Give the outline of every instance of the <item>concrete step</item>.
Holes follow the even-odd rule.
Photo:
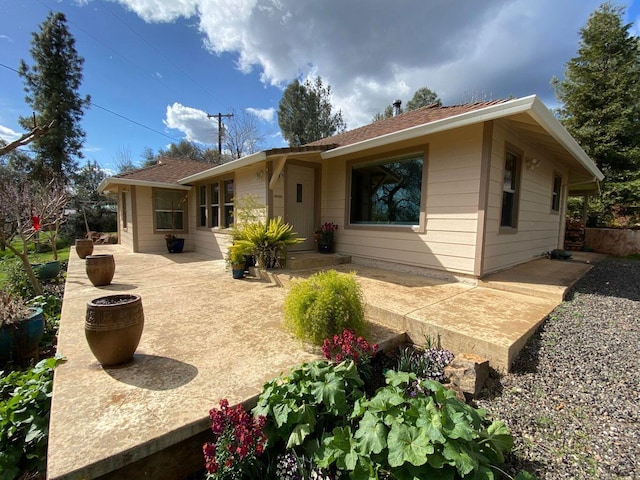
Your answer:
[[[326,268],[337,265],[351,263],[351,256],[340,254],[324,254],[313,252],[292,252],[288,254],[286,261],[286,269],[291,270],[305,270]]]

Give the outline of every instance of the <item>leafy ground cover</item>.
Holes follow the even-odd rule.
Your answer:
[[[239,406],[230,408],[224,399],[211,413],[213,440],[203,447],[209,480],[261,478],[282,480],[331,479],[373,480],[378,479],[503,479],[500,466],[513,445],[513,439],[504,423],[498,420],[490,420],[486,412],[468,405],[432,377],[442,378],[439,371],[451,359],[449,355],[434,354],[434,350],[445,351],[430,346],[410,356],[421,361],[407,362],[407,347],[393,354],[376,354],[377,347],[347,331],[324,341],[327,360],[305,363],[266,384],[251,415]],[[400,369],[402,365],[420,365],[424,376]],[[535,478],[524,471],[515,476],[503,478],[530,479]]]
[[[0,252],[0,288],[7,288],[16,295],[23,295],[29,306],[42,308],[45,319],[45,331],[39,347],[38,356],[41,360],[34,359],[20,363],[10,362],[0,366],[0,480],[12,480],[18,478],[40,479],[44,477],[46,469],[46,456],[49,416],[54,368],[63,360],[55,355],[57,334],[60,317],[64,287],[64,279],[69,253],[69,248],[58,250],[58,259],[64,269],[57,278],[43,282],[44,295],[33,297],[21,262],[8,251]],[[52,252],[35,252],[33,247],[29,258],[32,263],[43,263],[53,260]]]

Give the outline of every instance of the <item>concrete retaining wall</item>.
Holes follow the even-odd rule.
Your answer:
[[[624,256],[640,253],[640,230],[618,229],[596,228],[587,228],[585,235],[585,247],[591,249],[596,252],[617,256]]]

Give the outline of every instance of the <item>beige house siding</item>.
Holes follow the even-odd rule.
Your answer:
[[[135,207],[137,215],[137,236],[138,252],[147,253],[153,253],[166,252],[166,243],[164,237],[164,233],[154,233],[154,213],[152,187],[136,186],[136,198]]]
[[[485,253],[483,274],[502,269],[541,256],[546,252],[559,247],[561,229],[566,198],[566,188],[562,188],[561,208],[559,212],[552,212],[551,205],[554,174],[560,175],[564,187],[568,178],[568,168],[560,164],[546,152],[512,133],[505,122],[497,122],[494,131],[493,140],[485,238]],[[522,164],[520,174],[520,192],[517,227],[513,232],[501,232],[500,225],[502,202],[504,159],[507,143],[522,151]],[[532,169],[527,167],[527,160],[532,158],[539,160],[539,165]]]
[[[119,243],[131,251],[134,251],[134,230],[136,227],[133,221],[134,212],[132,207],[135,196],[135,187],[120,187],[117,194],[117,223]],[[124,222],[123,215],[126,210],[126,225]],[[126,203],[123,209],[123,192]]]
[[[224,258],[231,239],[227,229],[198,227],[198,214],[199,208],[198,187],[202,185],[208,185],[217,180],[215,177],[206,182],[200,183],[192,188],[189,198],[190,203],[189,214],[189,225],[194,226],[190,230],[189,241],[194,245],[188,250],[194,250],[213,258],[220,259]],[[264,162],[260,164],[237,170],[232,174],[218,177],[222,179],[234,178],[235,197],[236,201],[247,195],[253,195],[259,203],[267,205],[267,182]],[[184,248],[187,249],[187,243]]]
[[[426,186],[423,184],[423,193],[426,197],[426,216],[425,231],[408,231],[402,227],[361,227],[343,228],[348,218],[348,203],[346,198],[348,171],[347,161],[354,158],[333,159],[325,164],[322,176],[322,222],[332,221],[341,225],[336,240],[336,251],[367,260],[390,262],[413,267],[442,270],[468,275],[473,275],[479,192],[480,164],[483,130],[481,124],[457,130],[433,135],[423,140],[421,149],[428,145],[424,166],[427,170]],[[394,157],[393,152],[407,147],[397,144],[388,157]]]

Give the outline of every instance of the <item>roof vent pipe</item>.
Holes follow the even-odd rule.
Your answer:
[[[401,112],[401,101],[402,100],[398,99],[393,102],[393,116],[396,116],[400,114]]]

